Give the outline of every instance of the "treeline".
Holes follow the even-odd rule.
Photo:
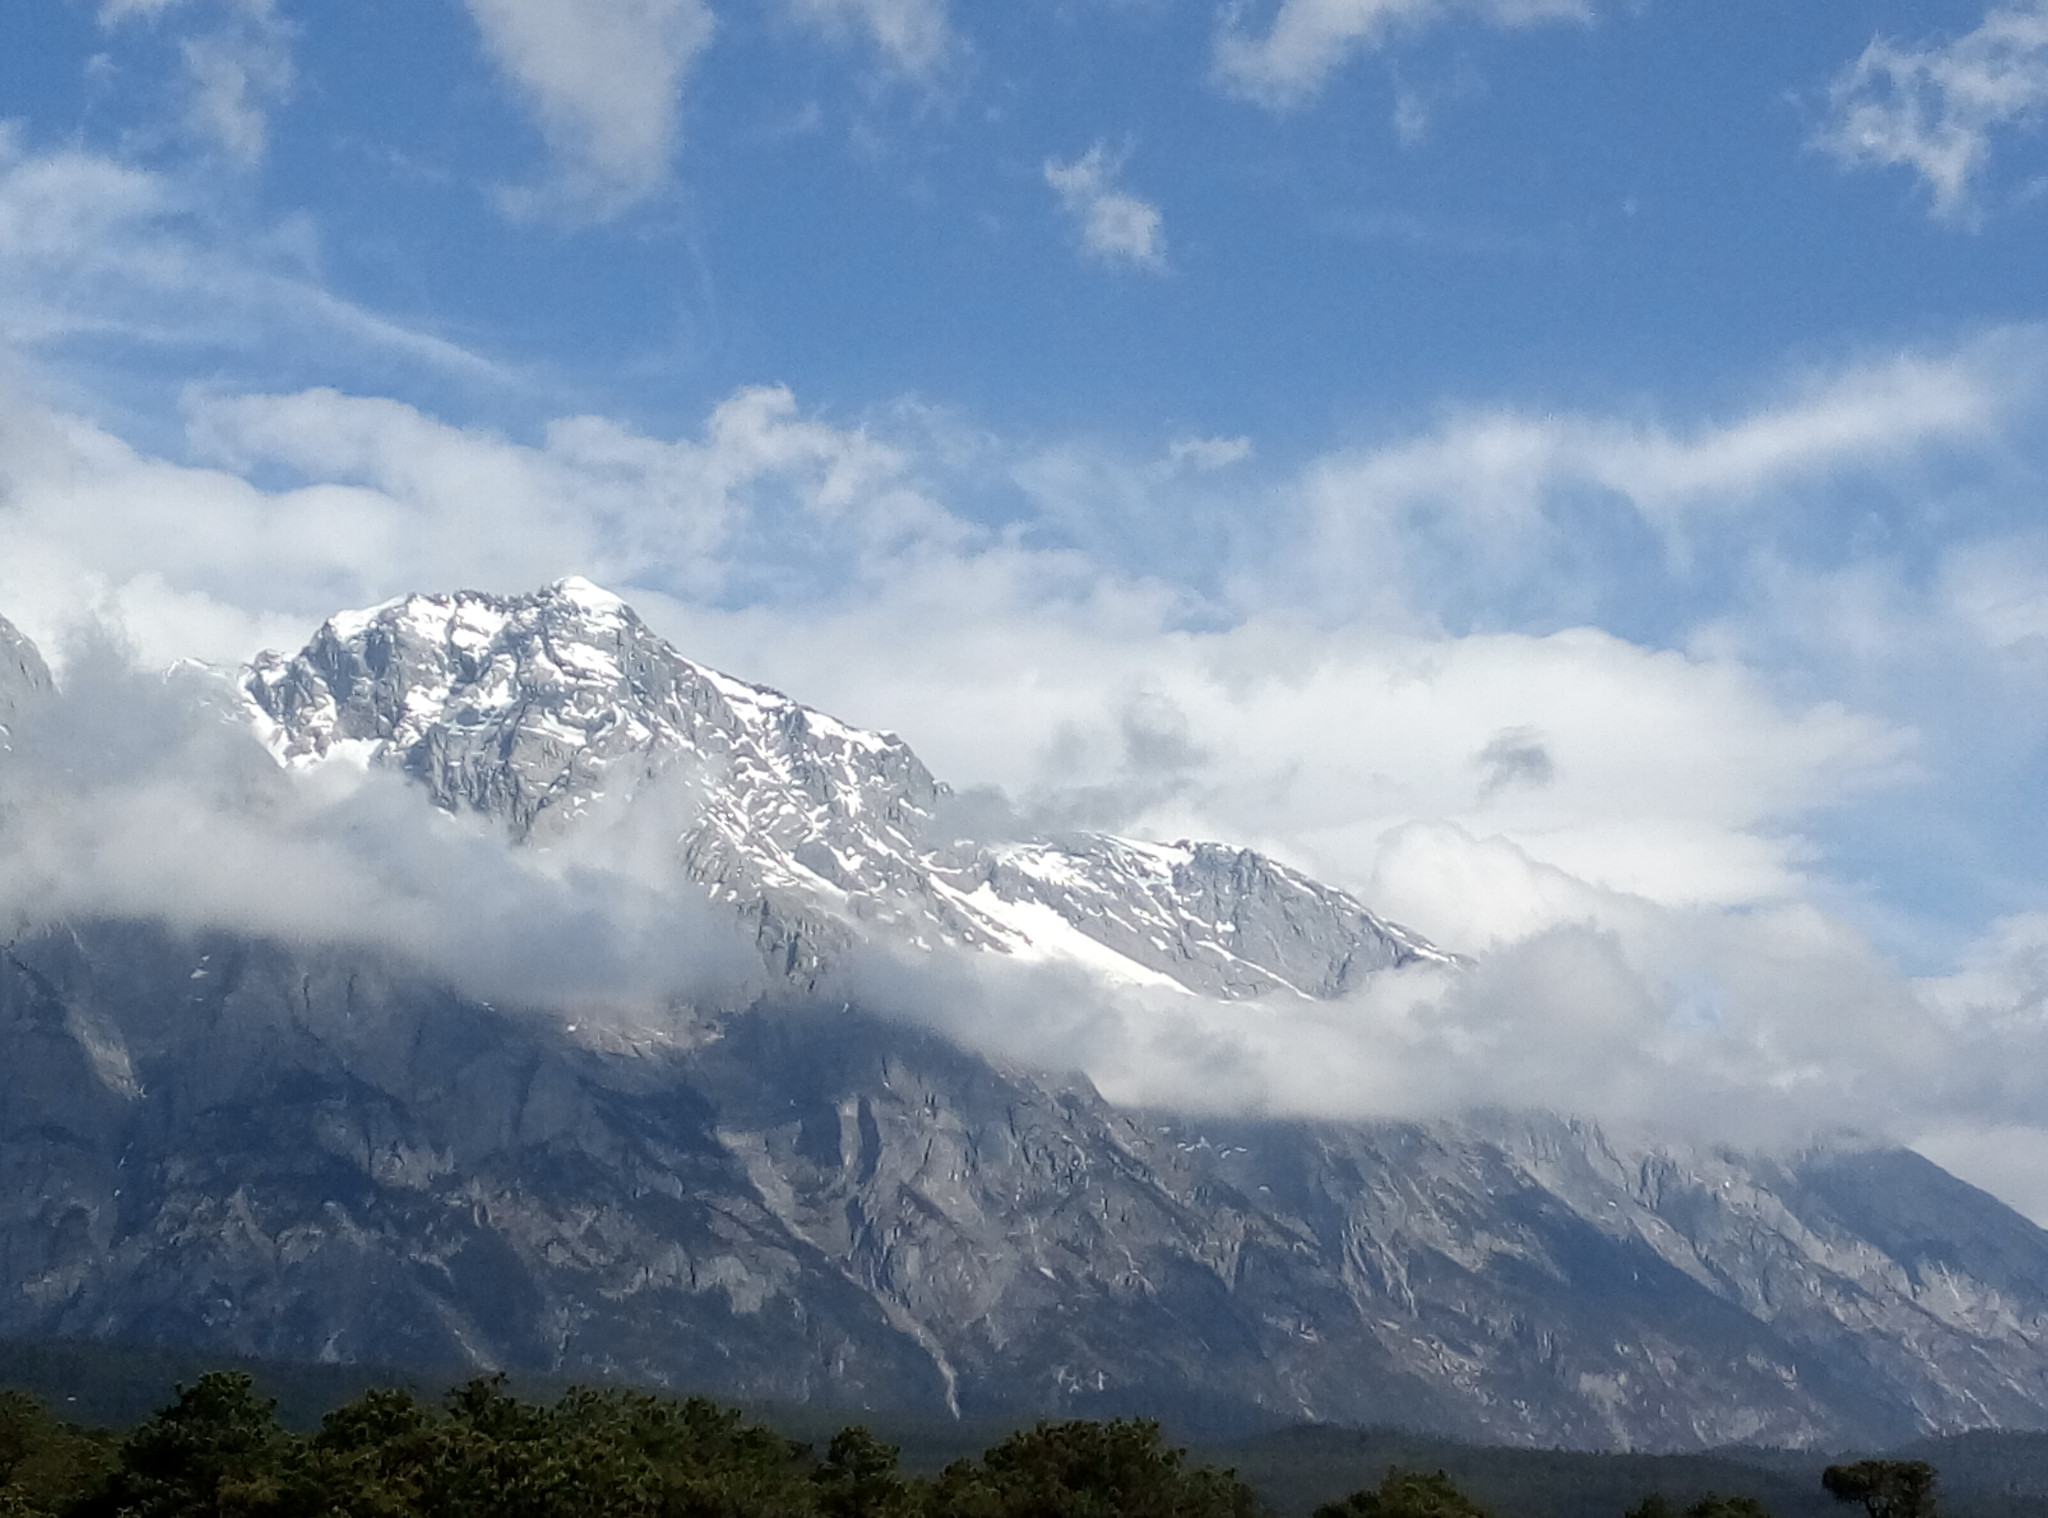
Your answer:
[[[858,1425],[840,1430],[820,1452],[701,1398],[678,1400],[634,1391],[572,1389],[550,1404],[519,1399],[499,1378],[472,1379],[434,1406],[403,1390],[373,1389],[329,1413],[311,1433],[288,1430],[245,1373],[208,1373],[124,1436],[61,1422],[23,1393],[0,1394],[0,1518],[588,1518],[1264,1518],[1257,1494],[1232,1471],[1192,1463],[1141,1420],[1041,1422],[931,1476],[904,1471],[897,1450]],[[1376,1485],[1318,1509],[1315,1518],[1492,1518],[1443,1474],[1394,1468]],[[1918,1462],[1875,1462],[1829,1469],[1828,1490],[1876,1518],[1932,1518],[1932,1469]],[[1652,1495],[1623,1518],[1769,1518],[1752,1498],[1707,1498],[1681,1510]]]
[[[37,1402],[15,1393],[0,1399],[0,1515],[10,1518],[313,1518],[748,1518],[1009,1518],[1061,1514],[1084,1518],[1251,1518],[1262,1511],[1252,1491],[1229,1472],[1190,1466],[1150,1422],[1051,1422],[1014,1434],[974,1461],[957,1461],[934,1478],[902,1471],[896,1450],[857,1426],[841,1430],[821,1453],[703,1399],[676,1400],[633,1391],[572,1389],[550,1405],[521,1400],[494,1379],[471,1380],[434,1407],[401,1390],[372,1390],[327,1415],[311,1434],[287,1431],[244,1373],[206,1374],[123,1439],[86,1431],[48,1417]]]

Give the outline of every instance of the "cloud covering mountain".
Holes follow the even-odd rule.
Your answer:
[[[1809,1132],[1836,1105],[1882,1097],[1897,1074],[1834,1050],[1824,1081],[1757,1064],[1729,1017],[1630,1027],[1602,988],[1601,946],[1551,934],[1475,968],[1250,849],[1069,833],[1029,840],[961,836],[946,794],[905,745],[681,658],[618,599],[574,577],[525,596],[415,595],[329,619],[299,655],[148,680],[103,647],[76,647],[56,688],[31,646],[0,624],[0,824],[10,936],[0,956],[0,1332],[113,1337],[203,1351],[616,1377],[721,1394],[990,1418],[1143,1409],[1227,1431],[1278,1418],[1387,1421],[1513,1442],[1605,1448],[1870,1441],[2039,1419],[2048,1233],[1881,1136]],[[1874,1029],[1864,1026],[1889,1051],[1916,1033],[1909,1017]]]
[[[615,589],[685,655],[902,739],[954,788],[947,815],[984,839],[1085,831],[1242,844],[1477,962],[1474,973],[1267,1019],[1124,991],[1090,1060],[1113,1088],[1227,1091],[1226,1106],[1438,1111],[1487,1100],[1552,1100],[1751,1133],[1850,1122],[1917,1140],[2045,1216],[2037,1061],[2048,552],[2037,513],[2044,473],[2038,7],[1846,6],[1752,28],[1684,7],[1294,1],[1213,13],[1130,5],[972,13],[943,3],[423,4],[389,17],[240,0],[36,8],[0,87],[0,604],[43,648],[106,757],[85,769],[22,737],[12,894],[395,943],[481,991],[552,921],[585,945],[531,973],[629,1002],[728,952],[713,920],[660,944],[645,856],[542,857],[456,823],[402,838],[413,798],[377,780],[289,784],[203,708],[208,680],[164,666],[300,650],[326,616],[425,589],[518,595],[576,573]],[[1023,1038],[1036,991],[972,983],[983,1036]]]
[[[73,645],[56,695],[25,651],[4,762],[7,856],[0,892],[17,932],[112,917],[394,956],[481,999],[542,1008],[567,1021],[657,1029],[794,984],[925,1024],[973,1048],[1036,1068],[1081,1072],[1115,1101],[1224,1115],[1376,1120],[1536,1108],[1711,1139],[1784,1146],[1842,1129],[1894,1140],[2024,1126],[2039,1102],[2040,1031],[2008,1007],[2032,994],[1984,977],[1915,990],[1853,934],[1802,905],[1738,914],[1594,892],[1552,868],[1549,901],[1527,899],[1543,871],[1505,844],[1399,838],[1443,898],[1498,912],[1519,888],[1530,920],[1463,965],[1349,900],[1235,846],[1150,845],[1028,827],[1014,810],[961,809],[905,746],[683,660],[618,600],[575,579],[523,598],[419,596],[331,619],[295,659],[267,653],[240,676],[187,665],[162,678],[136,672],[103,636]],[[1491,867],[1440,879],[1460,850]]]

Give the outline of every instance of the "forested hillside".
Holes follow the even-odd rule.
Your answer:
[[[947,1424],[832,1425],[821,1409],[753,1412],[619,1388],[512,1386],[502,1377],[473,1378],[440,1396],[356,1368],[306,1366],[200,1371],[142,1416],[105,1418],[106,1410],[135,1404],[165,1375],[185,1371],[173,1357],[86,1345],[1,1345],[0,1440],[0,1518],[311,1518],[331,1514],[613,1518],[748,1515],[835,1518],[1119,1518],[1295,1518],[1936,1518],[2048,1518],[2048,1435],[1971,1435],[1894,1452],[1894,1458],[1847,1467],[1818,1452],[1735,1450],[1684,1456],[1606,1455],[1473,1446],[1387,1430],[1289,1429],[1229,1445],[1184,1449],[1155,1423],[1139,1420],[1041,1422],[1024,1429],[978,1431]],[[1939,1499],[1857,1489],[1841,1472],[1932,1472],[1940,1465]]]

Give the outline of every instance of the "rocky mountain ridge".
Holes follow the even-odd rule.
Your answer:
[[[543,842],[662,783],[690,787],[698,809],[677,844],[692,879],[759,918],[762,949],[801,979],[859,935],[1070,962],[1109,979],[1231,998],[1284,992],[1334,997],[1380,968],[1452,957],[1333,890],[1254,852],[1211,843],[1155,844],[1094,833],[984,846],[947,836],[938,814],[945,789],[895,735],[872,733],[683,658],[613,595],[573,577],[528,596],[417,595],[327,621],[299,656],[261,655],[243,685],[270,748],[287,766],[347,762],[392,766],[422,782],[440,806],[498,817],[519,837]]]
[[[746,1004],[679,1008],[658,1036],[549,1009],[486,1004],[389,953],[115,918],[31,923],[0,952],[0,1335],[112,1337],[288,1358],[509,1367],[779,1399],[983,1415],[1140,1412],[1222,1430],[1297,1419],[1397,1423],[1472,1437],[1591,1448],[1688,1448],[1737,1441],[1848,1447],[1974,1427],[2048,1423],[2048,1234],[1913,1154],[1840,1145],[1770,1156],[1620,1134],[1556,1115],[1484,1113],[1427,1123],[1260,1122],[1116,1109],[1080,1080],[993,1062],[873,1007],[808,995],[812,969],[866,932],[1067,961],[1208,996],[1337,994],[1379,966],[1435,952],[1341,896],[1245,851],[1095,837],[965,848],[932,834],[944,793],[907,748],[683,661],[601,591],[570,581],[530,598],[418,597],[330,622],[299,657],[258,660],[244,685],[272,751],[288,767],[351,761],[401,770],[442,807],[485,811],[538,848],[670,784],[692,792],[678,844],[688,880],[764,926],[756,941],[788,972]]]

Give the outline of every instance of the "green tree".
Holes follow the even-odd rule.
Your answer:
[[[837,1432],[811,1479],[818,1489],[818,1509],[829,1518],[886,1518],[909,1511],[910,1489],[898,1472],[899,1448],[876,1439],[865,1427],[854,1424]]]
[[[317,1434],[303,1444],[290,1464],[282,1505],[293,1518],[315,1518],[326,1513],[352,1518],[406,1518],[419,1509],[419,1470],[440,1439],[436,1414],[403,1389],[375,1388],[326,1415]]]
[[[235,1371],[204,1374],[191,1388],[180,1387],[175,1401],[139,1426],[120,1446],[113,1476],[103,1489],[80,1504],[82,1518],[120,1513],[125,1518],[246,1518],[278,1512],[291,1440],[276,1424],[274,1401],[257,1397],[250,1376]]]
[[[1625,1518],[1770,1518],[1768,1511],[1754,1498],[1738,1496],[1728,1497],[1709,1492],[1680,1512],[1669,1500],[1658,1494],[1649,1495],[1626,1513]]]
[[[1462,1492],[1442,1469],[1432,1473],[1397,1466],[1389,1468],[1378,1487],[1355,1492],[1340,1501],[1325,1504],[1315,1510],[1315,1518],[1491,1518],[1487,1511]]]
[[[12,1391],[0,1393],[0,1518],[59,1512],[103,1483],[111,1466],[111,1439],[106,1435],[82,1429],[49,1416],[40,1403],[23,1393]]]
[[[987,1452],[978,1466],[963,1460],[948,1468],[926,1494],[927,1511],[951,1518],[1250,1518],[1261,1511],[1255,1495],[1232,1472],[1186,1467],[1185,1452],[1164,1446],[1157,1423],[1139,1420],[1047,1422],[1013,1435]]]
[[[1925,1461],[1869,1460],[1827,1467],[1821,1479],[1825,1489],[1839,1501],[1861,1503],[1870,1518],[1931,1518],[1935,1510],[1936,1469]]]

